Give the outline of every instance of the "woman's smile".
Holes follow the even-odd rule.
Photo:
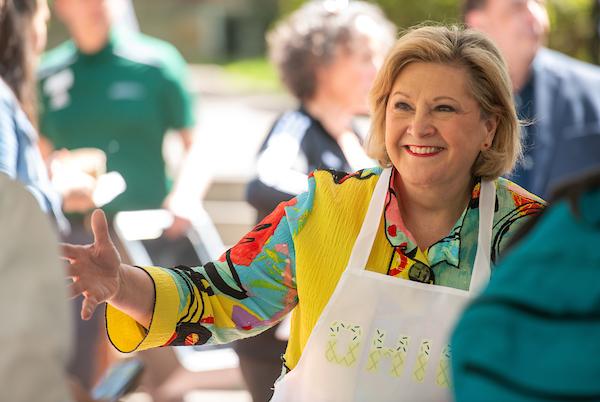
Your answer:
[[[439,155],[445,149],[441,147],[431,146],[407,145],[405,145],[404,148],[407,152],[410,155],[418,157],[431,157]]]

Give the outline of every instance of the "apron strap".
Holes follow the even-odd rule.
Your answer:
[[[386,196],[392,171],[392,168],[385,168],[380,175],[375,187],[372,197],[360,231],[353,248],[350,256],[347,269],[354,270],[364,270],[367,264],[368,260],[379,226],[385,203]]]
[[[496,195],[496,189],[494,181],[486,181],[482,180],[480,189],[479,212],[479,221],[477,251],[470,281],[469,291],[477,293],[485,287],[489,280],[491,273],[491,252],[493,223]],[[392,172],[391,168],[386,168],[382,172],[377,182],[366,214],[360,231],[353,248],[350,256],[347,269],[354,270],[364,270],[366,266],[376,236],[383,211],[390,178]]]
[[[478,294],[487,284],[491,274],[491,254],[492,238],[493,222],[496,198],[496,189],[494,181],[483,181],[482,179],[481,183],[479,205],[479,222],[477,250],[474,265],[473,265],[469,290],[473,294]]]

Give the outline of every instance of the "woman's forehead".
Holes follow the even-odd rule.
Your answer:
[[[438,63],[422,62],[412,62],[402,68],[396,77],[392,86],[392,93],[402,89],[402,92],[418,92],[425,91],[432,94],[449,92],[457,96],[470,96],[468,89],[468,83],[470,76],[468,70],[464,67],[457,66]]]

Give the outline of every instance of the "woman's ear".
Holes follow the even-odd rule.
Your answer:
[[[493,115],[486,118],[484,123],[485,127],[485,132],[486,130],[484,141],[482,144],[482,150],[486,150],[490,148],[493,142],[499,122],[499,119],[497,115]]]

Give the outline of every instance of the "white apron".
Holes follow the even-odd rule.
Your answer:
[[[318,320],[309,338],[296,367],[276,383],[272,402],[371,401],[451,401],[449,385],[450,355],[448,337],[458,316],[472,295],[483,287],[489,279],[493,215],[495,200],[495,186],[493,182],[482,182],[479,209],[479,224],[478,245],[469,291],[405,280],[365,270],[382,215],[391,169],[385,169],[378,180],[366,216],[350,257],[349,263],[329,301]]]

